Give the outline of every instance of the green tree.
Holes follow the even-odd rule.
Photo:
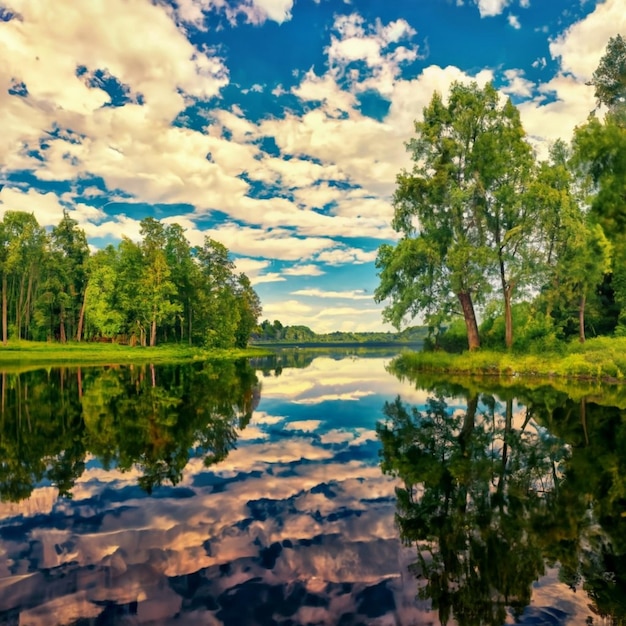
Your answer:
[[[197,312],[194,328],[194,334],[200,342],[208,347],[224,348],[234,346],[236,341],[236,332],[239,324],[241,313],[238,306],[235,291],[235,284],[234,263],[230,258],[228,249],[222,244],[206,236],[203,246],[195,248],[195,253],[199,269],[195,308]]]
[[[138,289],[144,309],[144,317],[150,328],[150,346],[155,346],[157,339],[157,328],[160,323],[182,311],[182,305],[173,299],[177,292],[176,286],[170,278],[171,272],[165,250],[167,241],[165,227],[157,220],[153,218],[146,218],[140,222],[140,231],[143,238],[140,245],[142,256],[142,274],[139,282]]]
[[[385,319],[399,326],[404,318],[424,314],[429,325],[438,325],[460,306],[467,331],[469,349],[480,347],[474,304],[484,299],[490,288],[489,276],[493,273],[501,279],[505,309],[509,311],[514,283],[525,264],[522,246],[530,221],[519,195],[527,181],[531,158],[517,111],[509,101],[500,105],[498,93],[490,83],[484,87],[453,83],[446,104],[437,92],[423,112],[423,120],[415,123],[416,136],[406,144],[414,162],[412,171],[399,173],[394,198],[394,229],[403,235],[396,247],[386,244],[380,247],[376,264],[379,271],[380,283],[375,294],[376,301],[391,300],[384,313]],[[509,324],[507,332],[507,343],[513,334]]]
[[[178,224],[166,225],[165,232],[166,243],[165,248],[165,253],[170,271],[170,280],[176,287],[176,293],[172,296],[172,300],[176,305],[176,316],[178,323],[178,330],[176,326],[172,327],[174,337],[178,333],[179,341],[184,341],[186,333],[188,344],[192,343],[192,326],[193,322],[192,315],[195,292],[194,286],[199,282],[196,277],[198,273],[198,268],[193,259],[191,247],[184,234],[184,229]]]
[[[569,162],[569,151],[564,142],[559,141],[551,148],[551,161],[541,163],[529,194],[531,205],[536,208],[536,213],[539,217],[545,275],[543,298],[547,303],[547,312],[550,316],[556,309],[563,311],[575,310],[578,323],[578,334],[581,342],[585,342],[585,315],[588,298],[594,295],[605,274],[610,272],[612,247],[600,225],[594,222],[584,206],[580,193],[576,191],[574,174]]]
[[[240,348],[246,347],[253,331],[257,325],[262,309],[259,297],[253,288],[249,279],[244,273],[240,273],[236,278],[235,287],[235,292],[239,313],[239,319],[235,334],[235,345]]]
[[[105,249],[99,250],[89,259],[89,277],[85,295],[85,322],[87,336],[91,338],[113,338],[119,335],[124,330],[125,317],[119,302],[118,281],[118,268],[119,258],[118,251],[110,244]]]
[[[16,211],[7,211],[4,216],[1,231],[3,245],[0,255],[2,266],[2,344],[7,345],[9,324],[12,322],[17,339],[28,336],[31,330],[30,325],[37,294],[37,284],[43,259],[46,253],[47,239],[45,231],[38,223],[33,214]],[[9,319],[9,308],[11,312],[11,319]]]
[[[620,34],[611,39],[590,84],[594,86],[597,101],[609,109],[602,121],[593,113],[586,123],[575,129],[573,144],[575,162],[583,176],[587,177],[591,187],[591,212],[593,217],[603,228],[605,233],[613,245],[613,258],[611,284],[615,301],[621,309],[617,332],[626,333],[626,87],[626,42]]]
[[[614,111],[620,108],[626,107],[626,41],[620,33],[609,39],[606,50],[597,67],[589,84],[595,88],[594,92],[598,105],[602,104]]]
[[[42,292],[40,301],[44,308],[42,318],[47,320],[50,335],[58,337],[61,342],[65,343],[68,337],[81,339],[84,313],[84,298],[87,280],[87,264],[89,257],[89,248],[84,231],[78,227],[78,222],[70,217],[65,210],[60,223],[52,229],[50,236],[50,246],[45,265],[45,277],[41,285]]]

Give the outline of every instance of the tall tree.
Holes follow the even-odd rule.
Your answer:
[[[555,308],[566,310],[577,310],[578,334],[581,342],[585,342],[585,314],[588,297],[593,295],[606,274],[610,271],[612,247],[599,224],[595,223],[584,204],[580,191],[576,189],[574,174],[569,162],[569,150],[563,141],[557,141],[551,149],[551,160],[540,164],[537,175],[529,193],[529,204],[535,208],[539,224],[546,273],[543,297],[547,303],[547,313],[552,314]]]
[[[65,342],[68,337],[81,338],[84,297],[87,280],[87,264],[89,257],[89,248],[84,230],[80,229],[77,222],[64,210],[62,221],[52,229],[50,236],[50,253],[45,284],[46,297],[56,331],[61,341]]]
[[[201,342],[209,347],[225,348],[235,345],[235,335],[240,317],[235,294],[235,283],[234,264],[229,255],[228,249],[222,244],[206,236],[203,247],[194,248],[199,268],[199,277],[200,282],[196,294],[196,306],[198,322],[195,326],[194,332]]]
[[[176,289],[173,299],[177,306],[178,330],[174,324],[172,328],[175,337],[177,329],[180,342],[184,340],[186,335],[188,343],[192,343],[192,315],[194,295],[194,286],[198,281],[194,279],[198,271],[198,267],[194,262],[190,245],[184,234],[184,230],[178,223],[165,226],[165,253],[170,271],[170,278]]]
[[[526,199],[526,193],[531,181],[534,160],[530,146],[525,139],[525,135],[517,108],[508,99],[500,109],[492,109],[487,115],[492,118],[475,142],[474,167],[480,185],[477,191],[484,214],[485,227],[496,256],[496,273],[502,292],[505,326],[505,344],[508,350],[513,347],[513,331],[512,302],[515,292],[527,287],[534,268],[536,257],[532,234],[537,219]]]
[[[591,215],[602,227],[613,245],[612,286],[616,303],[621,307],[618,329],[620,333],[626,332],[626,234],[626,144],[626,40],[620,35],[610,39],[605,54],[601,59],[590,84],[595,87],[595,95],[599,104],[605,105],[608,111],[602,120],[593,113],[586,123],[575,130],[573,144],[575,161],[583,175],[587,176],[591,186]]]
[[[164,225],[154,218],[145,218],[140,225],[140,229],[143,239],[141,245],[141,249],[143,260],[143,270],[139,285],[139,291],[146,306],[146,315],[150,330],[150,346],[155,346],[157,338],[157,326],[165,319],[178,313],[182,307],[172,299],[176,292],[176,287],[170,278],[171,272],[167,260],[165,249],[167,239]]]
[[[521,244],[529,221],[519,197],[531,163],[531,156],[516,109],[509,101],[501,105],[498,93],[490,83],[481,89],[476,83],[469,85],[453,83],[446,102],[437,92],[423,112],[423,120],[415,123],[416,136],[406,144],[414,162],[412,171],[399,173],[394,198],[394,229],[403,235],[397,246],[384,245],[380,248],[377,261],[380,283],[375,295],[377,301],[391,300],[384,313],[386,319],[399,326],[405,318],[425,313],[427,323],[438,323],[460,307],[467,331],[469,350],[480,347],[474,304],[484,299],[491,287],[490,274],[495,271],[501,282],[505,306],[510,324],[510,307],[514,278],[522,266]]]
[[[601,59],[598,66],[594,72],[592,79],[588,84],[595,88],[594,94],[599,105],[603,104],[613,111],[626,106],[626,40],[620,33],[609,39],[605,53]]]
[[[258,295],[253,288],[249,279],[245,274],[241,273],[237,277],[235,283],[235,292],[239,313],[239,319],[235,334],[235,345],[240,348],[245,348],[262,312],[261,304]]]
[[[1,259],[2,263],[2,333],[3,345],[7,344],[9,324],[12,320],[18,340],[30,332],[30,320],[34,307],[36,295],[36,284],[47,243],[46,231],[39,225],[33,214],[16,211],[7,211],[4,216],[2,226],[3,243]],[[9,321],[9,304],[13,318]]]
[[[126,319],[119,300],[118,275],[119,255],[117,249],[110,245],[103,249],[97,251],[89,260],[88,282],[85,294],[85,324],[87,337],[104,338],[115,338],[123,332]]]

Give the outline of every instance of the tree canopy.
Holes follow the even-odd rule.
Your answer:
[[[117,246],[110,245],[91,254],[84,232],[66,211],[60,223],[48,232],[38,224],[34,216],[24,212],[7,211],[0,225],[0,237],[3,243],[0,259],[2,287],[2,336],[5,346],[9,338],[67,342],[71,340],[111,341],[153,346],[160,342],[178,342],[209,347],[245,347],[261,313],[261,303],[247,276],[236,273],[227,247],[207,237],[203,246],[191,247],[179,224],[164,224],[151,217],[141,221],[139,242],[123,237]]]

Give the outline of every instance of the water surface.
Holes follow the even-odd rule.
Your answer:
[[[0,440],[0,624],[412,624],[585,623],[624,619],[626,486],[623,469],[626,435],[623,409],[603,404],[603,398],[551,390],[487,389],[402,380],[385,370],[391,356],[317,355],[296,352],[252,363],[198,363],[191,366],[119,367],[39,371],[2,377],[2,436]]]

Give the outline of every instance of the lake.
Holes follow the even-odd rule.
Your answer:
[[[1,375],[0,493],[0,623],[25,625],[150,624],[298,625],[303,624],[561,624],[626,623],[626,406],[624,391],[572,385],[568,387],[403,377],[387,370],[394,352],[317,353],[301,350],[250,361],[195,363],[183,366],[122,366],[52,369]]]

